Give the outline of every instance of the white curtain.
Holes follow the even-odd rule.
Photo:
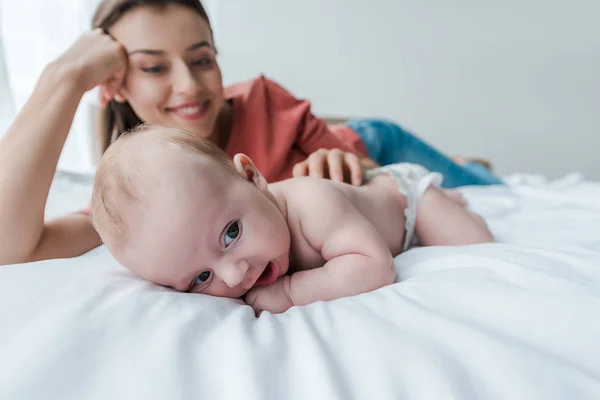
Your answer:
[[[14,109],[19,110],[30,95],[44,67],[68,48],[84,30],[89,29],[92,13],[99,0],[30,0],[24,1],[0,0],[2,11],[0,26],[2,27],[4,45],[5,65],[12,93]],[[93,142],[92,131],[92,107],[95,102],[94,93],[88,93],[84,98],[79,108],[59,162],[59,169],[79,173],[92,173],[94,169],[91,146]],[[0,62],[0,81],[1,83],[2,70]]]
[[[12,94],[10,88],[8,76],[5,61],[3,42],[2,5],[0,2],[0,137],[2,136],[13,118],[13,111]]]

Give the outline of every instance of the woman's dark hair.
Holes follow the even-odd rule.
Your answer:
[[[199,14],[207,22],[212,35],[212,31],[207,13],[199,0],[103,0],[97,8],[92,20],[92,29],[100,28],[107,32],[121,18],[128,12],[138,7],[147,6],[159,8],[164,8],[171,4],[176,4],[188,7]],[[132,129],[143,123],[130,106],[128,102],[121,103],[111,100],[107,106],[101,111],[98,122],[97,132],[99,136],[99,145],[100,155],[123,133]]]

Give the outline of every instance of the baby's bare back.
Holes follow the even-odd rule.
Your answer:
[[[407,205],[406,198],[399,192],[395,183],[389,176],[384,175],[380,175],[375,177],[363,186],[359,187],[331,182],[354,206],[376,229],[386,242],[393,256],[395,256],[401,253],[404,238],[405,216],[404,211]]]
[[[277,196],[283,196],[287,205],[288,220],[291,236],[291,255],[294,264],[303,266],[298,269],[308,269],[320,267],[325,263],[319,249],[313,243],[322,243],[328,238],[316,237],[327,230],[323,228],[332,224],[344,224],[348,221],[355,220],[356,214],[360,214],[366,223],[370,224],[386,243],[393,257],[401,253],[404,236],[406,198],[398,192],[394,182],[387,176],[377,176],[366,185],[358,187],[322,179],[310,178],[296,178],[271,185],[272,192]]]

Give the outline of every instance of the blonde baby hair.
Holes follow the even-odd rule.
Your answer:
[[[153,161],[144,156],[144,143],[151,141],[162,146],[167,150],[189,155],[198,160],[208,157],[224,166],[229,171],[239,177],[230,158],[219,147],[209,140],[197,136],[189,132],[179,129],[147,124],[143,124],[121,136],[106,150],[97,167],[92,195],[91,212],[92,223],[104,243],[114,248],[123,244],[128,240],[126,219],[128,206],[142,201],[141,189],[144,184],[143,174],[146,169],[144,166]]]

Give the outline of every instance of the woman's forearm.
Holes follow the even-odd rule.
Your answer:
[[[0,142],[0,264],[24,261],[33,253],[42,235],[44,224],[44,210],[49,190],[61,152],[78,106],[84,92],[79,87],[77,73],[52,63],[45,69],[32,94]]]

